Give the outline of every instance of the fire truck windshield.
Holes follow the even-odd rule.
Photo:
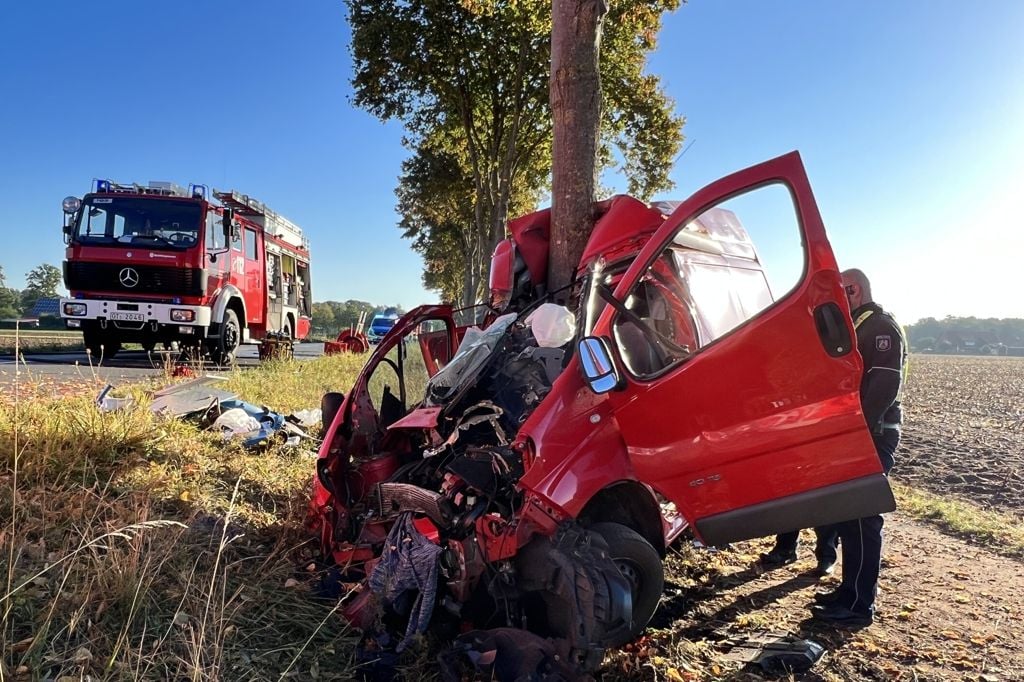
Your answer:
[[[111,245],[133,244],[152,249],[186,249],[194,246],[200,242],[201,211],[199,203],[163,199],[136,197],[91,197],[86,199],[79,212],[73,241],[86,244]]]

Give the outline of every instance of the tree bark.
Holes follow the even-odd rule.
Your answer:
[[[595,200],[595,180],[599,130],[601,94],[598,66],[602,21],[608,7],[604,0],[553,0],[550,99],[553,120],[551,233],[547,289],[554,292],[570,284],[593,226],[592,206]],[[569,297],[567,291],[556,294],[556,299],[565,302]]]

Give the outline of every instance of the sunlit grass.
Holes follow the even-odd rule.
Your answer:
[[[346,678],[351,665],[351,644],[341,618],[328,618],[336,603],[314,598],[315,568],[303,524],[316,444],[288,448],[278,441],[261,450],[248,451],[189,421],[155,416],[148,410],[150,382],[121,388],[118,393],[135,399],[134,408],[104,414],[93,401],[101,383],[85,369],[82,378],[60,387],[67,397],[51,398],[30,380],[10,389],[0,405],[0,552],[6,569],[0,577],[0,675],[31,678],[156,679],[273,679],[288,669],[301,680],[317,670],[320,679]],[[226,387],[246,400],[286,413],[318,406],[325,390],[347,391],[366,356],[341,355],[309,361],[277,361],[257,369],[228,371]]]
[[[927,521],[955,534],[1005,555],[1024,558],[1024,530],[1017,519],[1004,514],[984,509],[952,497],[942,497],[932,493],[894,482],[893,487],[899,509],[910,516]]]

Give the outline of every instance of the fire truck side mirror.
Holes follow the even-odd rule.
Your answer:
[[[222,223],[226,244],[231,241],[233,231],[234,215],[234,209],[225,207],[223,210]]]

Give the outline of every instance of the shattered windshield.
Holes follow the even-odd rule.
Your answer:
[[[442,405],[477,375],[478,371],[491,356],[498,344],[518,317],[515,312],[499,317],[485,330],[473,327],[468,330],[453,359],[427,383],[425,401],[426,405]]]
[[[201,209],[199,203],[139,197],[94,197],[85,201],[80,211],[73,240],[80,243],[108,245],[128,244],[141,245],[153,249],[177,249],[195,246],[200,240]]]

